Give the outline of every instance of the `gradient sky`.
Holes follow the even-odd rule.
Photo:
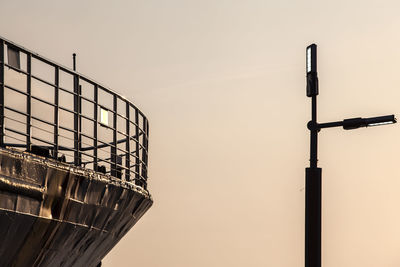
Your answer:
[[[78,71],[128,97],[147,115],[150,123],[149,189],[154,199],[154,206],[104,259],[103,266],[189,267],[252,266],[302,267],[304,258],[304,169],[309,163],[309,138],[306,124],[310,118],[310,103],[305,90],[305,47],[314,42],[318,44],[320,93],[319,100],[319,121],[324,122],[360,116],[366,117],[400,113],[400,1],[301,1],[231,0],[107,1],[103,0],[77,1],[40,0],[36,1],[0,0],[0,35],[59,63],[72,67],[72,53],[76,51]],[[332,129],[321,131],[319,142],[319,166],[323,168],[323,267],[400,267],[400,125],[347,131]]]

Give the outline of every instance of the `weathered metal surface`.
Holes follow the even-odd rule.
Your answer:
[[[0,149],[0,266],[96,266],[118,241],[122,238],[150,207],[153,202],[151,197],[147,190],[137,186],[132,182],[125,181],[108,175],[104,175],[85,169],[62,163],[23,152],[7,149]]]

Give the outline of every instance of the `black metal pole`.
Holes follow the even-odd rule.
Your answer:
[[[76,71],[76,53],[73,53],[73,70]]]
[[[318,138],[318,129],[314,126],[310,131],[310,168],[316,168],[317,166],[318,158],[317,160]],[[317,95],[313,95],[311,99],[312,103],[311,118],[312,116],[311,124],[313,125],[317,125]]]
[[[314,127],[310,129],[310,167],[306,168],[305,195],[305,267],[321,267],[321,207],[322,187],[321,168],[317,168],[317,153],[318,129]],[[311,124],[317,125],[317,107],[316,94],[312,98],[312,117]]]
[[[313,44],[307,48],[307,96],[311,98],[311,120],[307,125],[310,132],[310,167],[306,168],[305,187],[305,267],[321,267],[321,207],[322,187],[321,168],[317,168],[318,156],[317,158],[318,144],[318,135],[319,129],[317,126],[317,101],[318,89],[316,44]]]
[[[322,196],[321,191],[322,185],[321,168],[311,167],[306,169],[306,181],[305,214],[305,267],[321,267],[321,198]]]

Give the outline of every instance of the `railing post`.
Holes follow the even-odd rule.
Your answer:
[[[94,87],[94,103],[95,101],[94,108],[94,120],[95,120],[93,132],[93,138],[94,136],[93,143],[93,148],[94,146],[93,155],[93,169],[96,171],[98,171],[98,152],[97,148],[98,144],[97,136],[98,122],[98,88],[97,83]]]
[[[127,135],[126,139],[126,143],[125,150],[127,151],[125,155],[125,168],[126,166],[125,173],[125,179],[126,181],[130,181],[130,119],[129,104],[130,103],[126,102],[126,132],[125,132]]]
[[[148,123],[147,125],[147,120],[144,116],[143,118],[143,144],[142,161],[144,164],[142,165],[143,183],[144,183],[143,186],[146,190],[147,176],[147,151],[148,153],[147,146],[147,129]]]
[[[82,129],[82,97],[81,99],[82,91],[82,87],[83,86],[79,85],[79,76],[78,79],[78,130],[79,128],[78,138],[79,142],[78,143],[78,152],[79,166],[81,166],[82,162],[82,152],[81,154],[82,148],[82,133],[81,135]]]
[[[77,74],[74,74],[74,163],[76,166],[80,166],[81,161],[80,156],[80,148],[79,150],[80,144],[80,135],[79,118],[81,114],[80,113],[79,101],[80,95],[79,82],[79,78]]]
[[[147,119],[145,119],[146,123],[145,126],[146,124],[145,144],[145,149],[146,153],[145,160],[145,166],[146,170],[145,177],[145,189],[147,189],[147,185],[148,171],[148,162],[149,144],[149,124]]]
[[[55,66],[55,87],[54,102],[55,106],[54,119],[54,125],[55,123],[54,130],[54,147],[53,156],[56,160],[58,156],[59,143],[58,139],[59,131],[59,67],[57,66]]]
[[[111,149],[111,175],[115,177],[117,177],[117,163],[116,165],[117,159],[117,129],[116,131],[117,125],[117,97],[114,93],[113,96],[113,112],[114,110],[113,119],[113,139]]]
[[[5,61],[4,52],[5,47],[4,42],[4,40],[1,40],[0,43],[0,87],[1,85],[0,92],[0,147],[4,147],[4,98],[4,63],[5,65],[4,59]]]
[[[27,114],[26,119],[26,147],[27,151],[31,151],[31,144],[32,140],[31,127],[32,111],[31,104],[32,100],[31,91],[32,72],[31,68],[32,64],[31,65],[32,57],[31,53],[27,53],[27,74],[28,72],[27,79],[27,95],[26,110]]]
[[[135,135],[136,141],[135,139],[136,144],[135,163],[135,184],[140,185],[140,159],[139,154],[140,156],[139,149],[140,149],[139,142],[139,133],[140,135],[139,126],[139,116],[137,108],[135,108],[135,125],[136,123]]]

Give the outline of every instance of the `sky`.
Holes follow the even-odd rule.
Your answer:
[[[144,266],[149,267],[258,266],[304,267],[304,170],[309,164],[309,134],[306,125],[310,118],[310,99],[306,97],[305,81],[305,48],[312,43],[318,44],[318,67],[320,90],[318,101],[319,122],[328,122],[348,118],[400,114],[400,22],[398,1],[307,1],[231,0],[107,1],[103,0],[71,1],[40,0],[36,1],[0,0],[0,35],[61,64],[72,67],[72,53],[77,53],[77,70],[127,97],[143,111],[150,123],[148,188],[154,199],[154,205],[134,227],[103,260],[103,266]],[[398,267],[400,263],[400,126],[394,125],[348,131],[338,128],[322,130],[319,135],[319,165],[322,169],[323,189],[323,267]]]

